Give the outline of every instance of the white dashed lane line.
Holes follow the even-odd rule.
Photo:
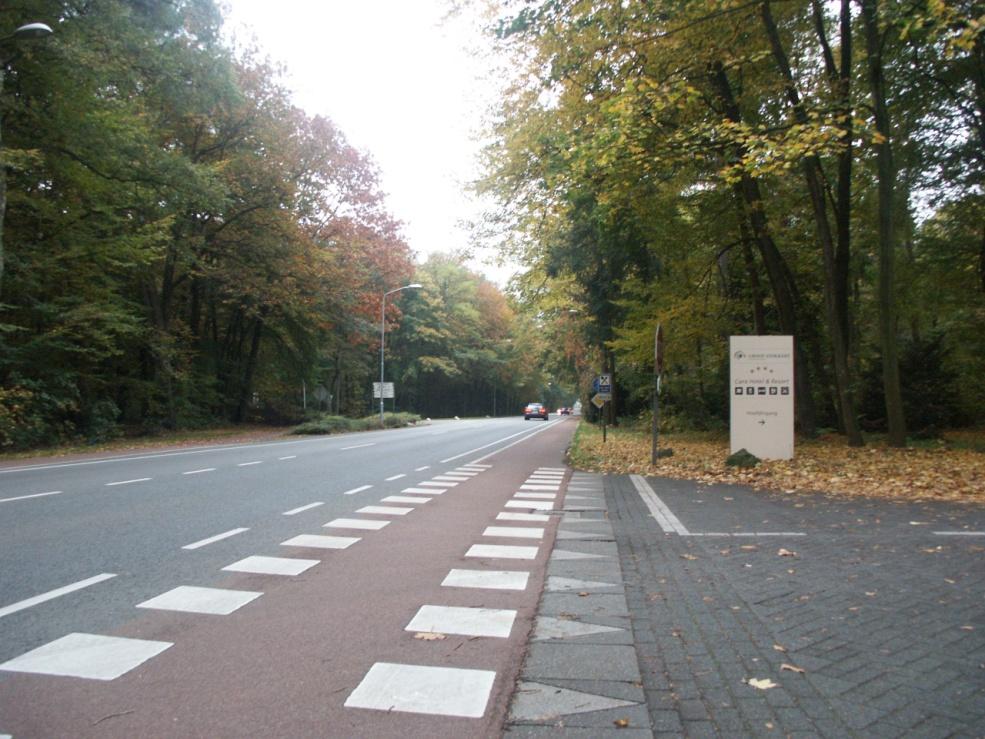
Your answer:
[[[289,456],[279,457],[278,460],[281,461],[290,460],[295,459],[297,455],[291,455]]]
[[[392,481],[406,477],[407,475],[403,473],[395,475],[385,478],[386,482]]]
[[[369,489],[373,487],[372,485],[364,485],[359,487],[348,490],[343,493],[345,495],[352,495]]]
[[[426,470],[430,468],[430,466],[429,465],[425,465],[414,469],[417,473],[418,472]]]
[[[374,443],[366,443],[344,447],[341,448],[342,451],[362,448],[373,446],[376,444]]]
[[[49,496],[62,494],[62,491],[53,491],[41,493],[31,494],[8,498],[4,499],[0,499],[0,503],[9,502]]]
[[[214,471],[217,469],[215,468],[203,468],[200,469],[188,471],[181,473],[184,475],[192,475],[204,473]]]
[[[985,536],[985,531],[934,531],[932,534],[940,536]]]
[[[262,464],[262,461],[250,461],[252,462],[240,463],[236,465],[239,467],[251,466],[255,465]]]
[[[145,477],[147,478],[140,478],[128,480],[106,483],[106,486],[114,486],[123,485],[141,482],[148,481],[152,480],[154,478]]]
[[[292,516],[300,513],[323,505],[323,502],[315,502],[292,509],[288,511],[283,512],[282,515],[288,516]]]
[[[244,532],[249,530],[249,528],[238,528],[216,535],[182,547],[182,549],[191,550],[197,549],[208,545]]]
[[[102,574],[58,588],[4,607],[0,609],[0,618],[5,616],[54,599],[113,578],[118,575],[111,573],[102,573]]]

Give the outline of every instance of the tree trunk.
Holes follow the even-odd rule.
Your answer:
[[[866,56],[875,122],[875,127],[879,140],[875,142],[878,186],[878,261],[879,265],[878,286],[879,326],[883,368],[883,381],[888,427],[888,445],[895,447],[905,447],[906,435],[899,371],[894,292],[894,264],[893,203],[895,178],[882,56],[882,36],[879,31],[877,0],[861,0],[862,17],[866,41]]]
[[[252,392],[254,376],[266,310],[261,308],[260,313],[254,321],[250,350],[243,376],[238,406],[235,420],[240,423],[245,420],[247,408]]]
[[[821,162],[816,155],[808,155],[802,160],[803,170],[814,215],[817,239],[821,248],[824,273],[824,292],[828,329],[831,341],[836,390],[843,423],[850,447],[864,445],[851,393],[851,380],[848,367],[847,344],[843,322],[837,304],[837,294],[847,294],[847,285],[837,286],[838,274],[836,263],[834,240],[831,232],[822,180]],[[809,125],[809,118],[804,108],[772,15],[769,0],[761,3],[761,16],[776,64],[783,78],[786,96],[796,122],[801,125]]]

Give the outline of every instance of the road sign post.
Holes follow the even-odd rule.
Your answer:
[[[658,324],[655,332],[654,347],[654,377],[652,423],[651,464],[655,465],[660,457],[671,456],[674,452],[670,449],[658,449],[659,415],[659,396],[664,359],[664,342],[662,325]]]

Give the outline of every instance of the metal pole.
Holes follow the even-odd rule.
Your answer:
[[[379,407],[381,427],[382,428],[384,424],[384,401],[383,394],[384,372],[384,353],[385,331],[385,303],[387,293],[384,291],[381,301],[381,333],[380,356]]]

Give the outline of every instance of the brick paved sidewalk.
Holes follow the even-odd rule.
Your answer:
[[[774,495],[735,486],[700,486],[688,481],[602,477],[577,473],[570,483],[537,625],[507,727],[508,736],[671,736],[985,737],[985,535],[985,513],[981,509]],[[750,680],[768,680],[776,686],[760,690]]]

